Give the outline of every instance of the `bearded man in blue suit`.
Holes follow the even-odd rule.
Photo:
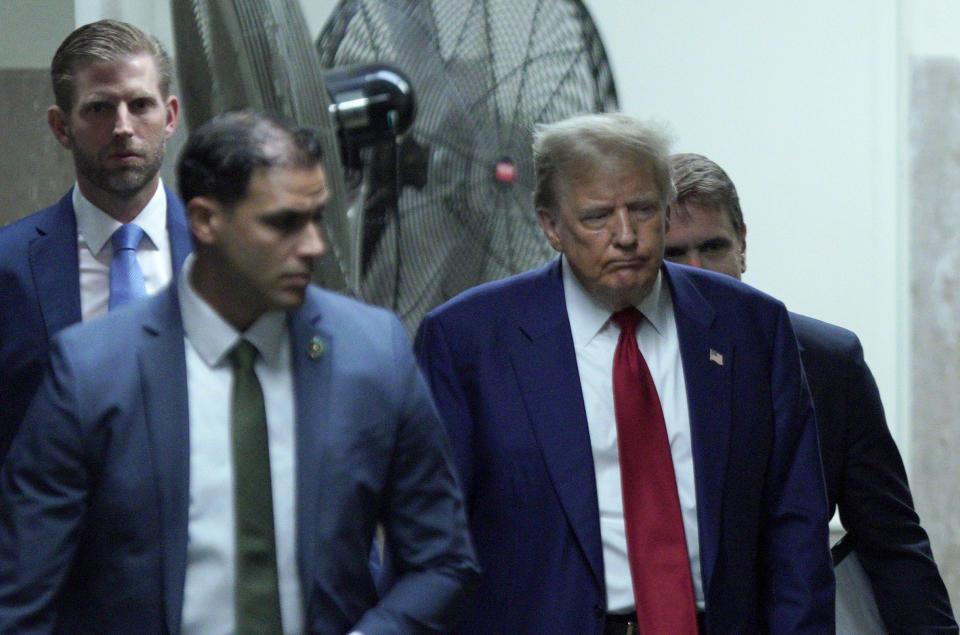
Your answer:
[[[48,124],[59,143],[73,154],[77,183],[58,203],[0,229],[0,462],[40,381],[51,337],[67,326],[97,317],[119,302],[110,298],[109,281],[113,249],[111,236],[125,225],[134,225],[144,234],[135,251],[143,277],[143,291],[155,293],[177,274],[191,246],[182,203],[161,182],[159,173],[167,141],[178,122],[178,100],[169,91],[172,71],[170,59],[159,42],[129,24],[106,20],[82,26],[70,34],[58,49],[50,66],[56,103],[48,109]]]
[[[827,506],[811,403],[786,309],[781,303],[728,277],[662,262],[668,205],[674,196],[665,141],[659,132],[623,114],[581,116],[538,129],[534,147],[537,182],[534,201],[541,227],[561,258],[540,268],[469,290],[430,313],[421,325],[415,346],[450,434],[482,573],[478,604],[461,626],[464,633],[669,633],[831,633],[834,626],[834,586],[827,543]],[[635,369],[638,346],[650,378],[631,384],[621,356]],[[652,381],[656,389],[645,410],[623,407]],[[661,457],[646,450],[656,437]],[[652,460],[637,465],[636,449]],[[655,462],[659,481],[648,483]]]
[[[477,574],[447,439],[399,319],[388,312],[309,285],[313,263],[326,251],[319,226],[328,195],[317,133],[256,112],[234,112],[214,118],[191,135],[177,169],[196,250],[175,283],[161,293],[56,336],[49,368],[0,474],[0,632],[219,633],[416,633],[449,630]],[[370,545],[380,524],[396,579],[389,592],[379,598],[369,566]]]

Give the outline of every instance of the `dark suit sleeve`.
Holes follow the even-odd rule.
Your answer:
[[[421,367],[425,372],[439,411],[443,413],[443,421],[448,432],[460,481],[468,504],[472,497],[473,469],[473,419],[470,412],[464,388],[461,384],[453,355],[440,321],[428,315],[422,322],[415,341],[415,351]]]
[[[79,406],[74,373],[58,348],[53,348],[50,370],[43,381],[0,473],[0,632],[50,632],[54,629],[57,596],[70,569],[87,503],[88,473],[76,416]]]
[[[366,635],[384,632],[427,632],[448,631],[462,611],[478,579],[478,569],[468,531],[462,499],[450,457],[449,443],[426,384],[416,365],[407,337],[399,321],[394,320],[392,335],[395,361],[391,370],[397,378],[401,402],[395,454],[391,468],[385,509],[382,513],[387,549],[396,578],[387,595],[354,628]]]
[[[882,617],[890,633],[915,633],[958,632],[947,592],[932,556],[928,536],[920,525],[913,503],[901,457],[887,426],[876,383],[864,360],[862,347],[854,335],[853,345],[838,363],[843,365],[844,383],[842,387],[846,400],[845,414],[848,418],[845,432],[842,474],[837,503],[842,524],[849,533],[861,563],[870,578]],[[831,413],[824,412],[822,425],[831,425]]]
[[[834,599],[835,588],[828,547],[828,509],[811,398],[802,372],[797,344],[785,310],[781,309],[774,334],[771,383],[774,404],[775,445],[768,468],[766,494],[768,511],[765,544],[768,582],[763,603],[767,611],[767,623],[773,633],[833,633],[835,616]]]

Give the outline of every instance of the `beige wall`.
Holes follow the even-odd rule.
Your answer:
[[[0,96],[0,127],[0,226],[52,202],[65,191],[73,179],[71,158],[56,142],[48,130],[45,121],[45,113],[52,100],[48,71],[50,60],[64,35],[74,28],[73,0],[0,0]]]
[[[2,130],[0,137],[0,226],[53,202],[66,191],[73,179],[72,156],[61,148],[47,128],[45,113],[52,100],[52,90],[49,86],[48,71],[39,69],[0,69],[0,123]]]

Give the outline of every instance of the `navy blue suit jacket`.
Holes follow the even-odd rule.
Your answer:
[[[72,189],[56,204],[0,228],[0,462],[4,457],[27,407],[40,382],[52,336],[67,326],[81,321],[76,217],[72,206]],[[182,203],[172,191],[166,188],[167,208],[167,223],[174,277],[191,249],[191,240]]]
[[[184,337],[174,284],[167,291],[58,334],[51,349],[51,364],[0,472],[0,632],[176,633],[180,630],[187,554],[189,497],[189,424],[188,413]],[[294,381],[298,566],[304,597],[306,633],[345,633],[355,626],[366,634],[444,630],[452,622],[477,572],[446,436],[401,324],[391,313],[312,287],[303,307],[289,316]],[[382,523],[398,580],[379,603],[367,559],[377,522]],[[323,354],[311,356],[308,350],[315,337],[324,341]]]
[[[856,335],[848,330],[791,312],[790,318],[797,336],[802,360],[814,403],[831,515],[837,506],[845,531],[843,550],[854,549],[871,582],[882,618],[891,633],[958,632],[947,592],[932,555],[928,537],[915,511],[902,459],[888,428],[876,383],[864,360],[862,347]]]
[[[449,431],[467,502],[468,517],[482,571],[478,606],[461,626],[464,633],[602,633],[606,603],[595,473],[573,342],[565,305],[559,260],[538,269],[469,290],[427,315],[421,326],[415,347]],[[784,305],[728,277],[665,263],[662,272],[672,294],[688,397],[707,626],[711,632],[828,633],[834,629],[834,585],[828,548],[827,505],[810,397],[802,375],[796,343]]]

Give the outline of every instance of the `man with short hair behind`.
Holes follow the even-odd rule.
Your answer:
[[[834,627],[834,587],[827,543],[827,506],[810,399],[787,314],[782,303],[727,277],[662,262],[667,206],[675,196],[662,133],[623,114],[593,114],[542,126],[535,135],[534,154],[537,181],[534,202],[541,227],[560,258],[538,269],[471,289],[431,312],[420,326],[416,348],[451,438],[482,573],[478,604],[461,625],[463,633],[568,633],[606,635],[632,633],[831,633]]]
[[[72,323],[87,321],[140,295],[157,292],[176,274],[191,247],[181,201],[161,183],[159,173],[167,141],[177,126],[179,107],[177,98],[169,93],[172,63],[160,43],[130,24],[107,19],[79,27],[66,38],[56,52],[50,67],[56,104],[48,108],[48,125],[59,143],[73,154],[77,183],[58,203],[0,229],[0,412],[0,462],[40,381],[51,336]]]
[[[0,632],[217,633],[411,633],[447,631],[459,613],[477,572],[446,437],[400,321],[391,313],[309,285],[313,264],[326,250],[318,227],[329,196],[317,133],[265,115],[244,111],[219,115],[192,134],[181,157],[178,176],[196,249],[175,283],[159,294],[92,322],[67,329],[53,339],[50,367],[0,473]],[[370,545],[379,522],[396,577],[391,590],[379,598],[369,568]]]
[[[882,619],[890,633],[958,632],[948,595],[933,558],[927,534],[920,525],[913,504],[902,459],[887,426],[877,386],[865,361],[859,338],[848,330],[797,313],[789,314],[797,337],[804,369],[812,393],[831,514],[837,509],[846,532],[840,547],[854,550],[871,582]],[[670,159],[678,196],[670,211],[671,224],[666,236],[665,259],[714,271],[739,279],[745,270],[746,229],[736,188],[726,172],[709,158],[696,154],[675,154]]]

